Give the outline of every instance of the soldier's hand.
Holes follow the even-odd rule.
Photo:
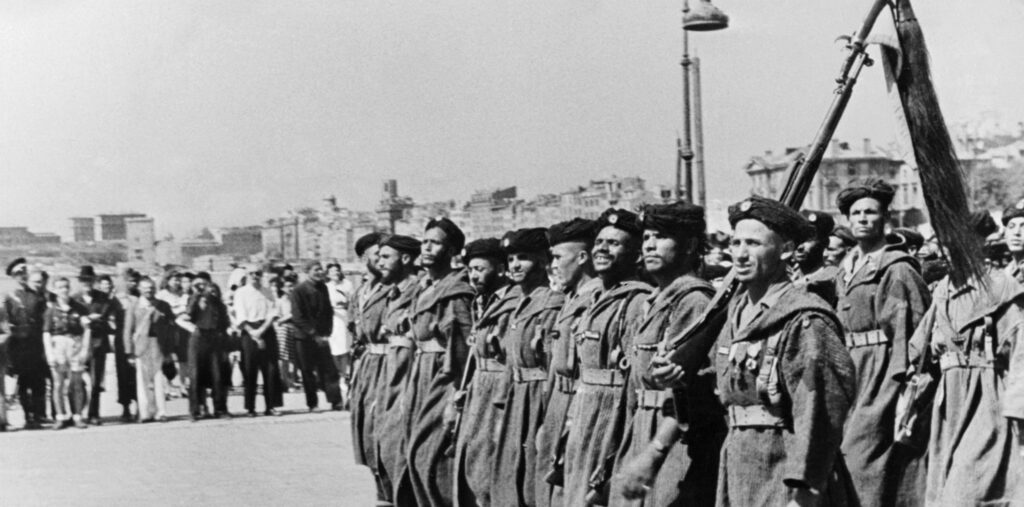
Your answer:
[[[658,470],[657,461],[658,456],[654,455],[650,449],[646,449],[623,466],[613,484],[619,491],[622,496],[629,500],[638,500],[643,499],[650,489]]]
[[[657,355],[652,358],[650,365],[651,379],[658,387],[662,389],[683,387],[683,382],[685,375],[683,368],[676,364],[670,361],[664,356]]]

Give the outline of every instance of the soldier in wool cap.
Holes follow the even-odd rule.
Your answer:
[[[833,311],[821,298],[791,284],[785,265],[797,245],[815,232],[800,214],[776,201],[753,196],[729,208],[729,220],[735,229],[731,245],[734,269],[741,288],[728,305],[728,320],[717,341],[716,368],[719,398],[727,410],[730,429],[723,446],[718,484],[717,506],[772,505],[837,505],[841,499],[849,497],[839,476],[842,457],[839,451],[845,417],[855,390],[853,365],[843,345],[841,326]]]

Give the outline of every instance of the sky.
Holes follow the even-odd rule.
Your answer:
[[[374,209],[384,178],[397,178],[400,192],[419,201],[466,198],[476,189],[518,185],[521,197],[560,191],[609,175],[641,175],[652,184],[671,184],[675,174],[675,139],[681,127],[681,1],[437,0],[432,2],[327,0],[272,1],[260,0],[102,0],[86,2],[48,0],[0,0],[0,175],[0,225],[27,225],[33,230],[70,234],[69,216],[138,211],[154,216],[158,234],[188,235],[202,228],[254,224],[333,195],[349,209]],[[691,53],[701,58],[708,199],[738,200],[750,191],[749,180],[741,169],[751,156],[810,142],[828,107],[843,54],[836,37],[855,31],[870,4],[869,0],[720,0],[715,3],[732,18],[728,30],[691,34]],[[972,2],[914,2],[932,55],[934,76],[947,121],[963,121],[993,114],[1009,125],[1024,120],[1023,0],[979,0]],[[836,136],[855,143],[868,136],[879,145],[893,140],[895,129],[880,66],[865,69]]]

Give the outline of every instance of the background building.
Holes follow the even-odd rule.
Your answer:
[[[144,266],[153,266],[156,262],[156,238],[153,218],[143,216],[124,219],[126,242],[129,263],[137,263]]]
[[[134,218],[145,218],[146,214],[134,213],[127,213],[125,214],[103,214],[99,215],[100,237],[101,241],[123,241],[127,239],[127,233],[126,220]]]
[[[77,243],[81,243],[85,242],[89,243],[97,241],[95,232],[96,226],[96,221],[94,217],[71,217],[73,236],[73,241]]]

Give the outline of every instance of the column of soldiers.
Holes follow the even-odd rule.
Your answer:
[[[958,284],[946,276],[926,285],[911,233],[887,234],[894,189],[880,180],[865,180],[840,192],[837,204],[849,225],[837,227],[828,213],[797,212],[773,200],[753,196],[729,208],[731,273],[740,284],[715,345],[693,357],[694,372],[667,358],[666,347],[702,316],[715,294],[702,261],[709,247],[704,209],[684,202],[646,206],[638,213],[610,208],[595,221],[576,219],[544,229],[521,229],[464,244],[463,232],[446,218],[429,222],[421,241],[405,236],[366,235],[356,247],[370,272],[356,304],[357,340],[364,350],[353,386],[353,428],[358,461],[374,471],[380,505],[479,505],[483,506],[672,505],[1023,505],[1024,346],[1017,344],[1024,325],[1024,202],[1002,214],[1011,263]],[[979,242],[1000,228],[986,211],[970,217]],[[460,268],[451,263],[461,251]]]

